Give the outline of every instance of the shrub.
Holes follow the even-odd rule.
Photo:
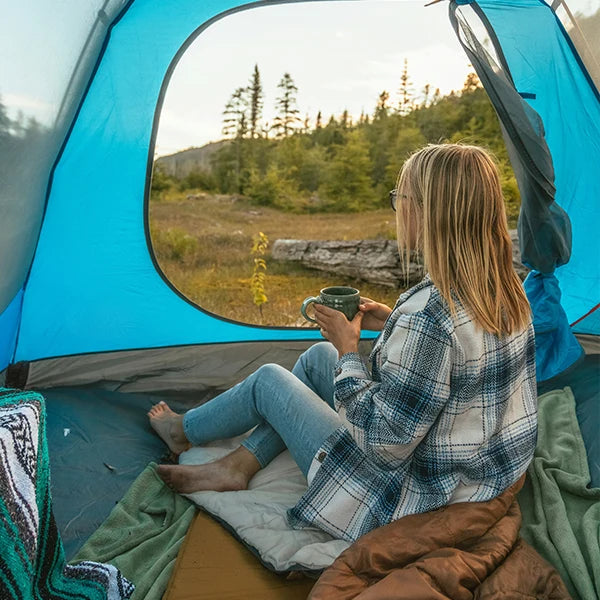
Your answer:
[[[199,247],[198,239],[195,237],[178,228],[169,228],[166,230],[156,230],[152,232],[152,237],[154,249],[158,257],[183,262],[187,264],[193,263]]]

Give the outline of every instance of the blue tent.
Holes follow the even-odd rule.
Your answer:
[[[15,172],[7,173],[0,200],[2,207],[19,206],[19,210],[1,221],[3,276],[0,286],[0,370],[12,363],[126,350],[246,341],[314,339],[315,334],[302,329],[277,329],[243,325],[214,317],[180,296],[168,282],[157,265],[149,239],[147,210],[158,115],[170,75],[184,49],[212,22],[244,7],[232,2],[201,3],[185,0],[165,3],[154,0],[137,0],[128,3],[104,2],[80,58],[79,71],[70,82],[62,119],[57,122],[54,139],[18,164]],[[600,155],[600,98],[594,83],[554,11],[540,0],[483,0],[475,4],[462,0],[457,3],[486,16],[503,54],[501,65],[510,75],[515,88],[540,117],[554,168],[555,203],[567,212],[572,230],[572,252],[565,251],[540,266],[540,272],[556,271],[567,321],[577,333],[600,334],[599,300],[600,264],[595,228],[599,218],[600,185],[596,169]],[[528,220],[526,235],[535,240],[541,226],[536,216]],[[525,259],[535,263],[538,256],[550,255],[555,249],[549,242],[531,260],[525,248]],[[21,188],[19,179],[34,179]]]
[[[0,112],[0,371],[12,384],[34,389],[81,385],[124,391],[198,390],[225,385],[263,361],[293,353],[320,337],[317,331],[245,325],[210,314],[178,293],[159,268],[150,243],[148,205],[158,118],[172,71],[189,44],[214,22],[236,11],[272,4],[268,1],[242,5],[235,0],[89,0],[83,4],[72,0],[56,5],[25,2],[7,8],[1,45],[6,69],[19,70],[24,85],[36,78],[39,95],[52,106],[53,126],[48,132],[2,130],[6,112]],[[450,4],[452,22],[498,113],[524,202],[519,228],[524,259],[533,270],[526,285],[536,320],[539,380],[551,379],[582,358],[581,344],[597,353],[600,328],[600,248],[596,228],[600,222],[600,67],[563,0],[453,0]],[[51,66],[41,53],[30,61],[32,40],[41,35],[49,42],[41,51],[53,57]],[[0,89],[0,94],[19,98],[20,89]],[[480,26],[489,40],[486,44],[474,32]]]

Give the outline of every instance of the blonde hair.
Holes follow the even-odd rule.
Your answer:
[[[497,335],[511,334],[523,330],[530,322],[530,308],[522,285],[512,265],[512,245],[508,229],[499,175],[495,162],[486,151],[478,147],[459,144],[428,145],[415,153],[404,164],[397,182],[398,204],[405,203],[405,209],[411,211],[418,221],[418,249],[422,250],[425,269],[447,303],[452,314],[456,314],[455,297],[471,316],[484,330]],[[402,236],[403,219],[399,218],[399,244],[403,259],[407,262],[411,251],[407,234]]]

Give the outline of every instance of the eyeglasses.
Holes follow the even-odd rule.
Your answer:
[[[395,188],[389,192],[389,196],[391,208],[396,212],[398,193],[396,188]],[[404,199],[408,197],[407,196],[403,194],[399,197]]]

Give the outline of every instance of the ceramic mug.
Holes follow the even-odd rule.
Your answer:
[[[360,302],[360,291],[354,288],[345,286],[332,286],[321,290],[319,296],[306,298],[301,307],[301,313],[305,319],[316,324],[316,320],[308,316],[307,311],[308,306],[312,303],[316,303],[321,304],[342,312],[348,320],[352,320],[358,311]]]

